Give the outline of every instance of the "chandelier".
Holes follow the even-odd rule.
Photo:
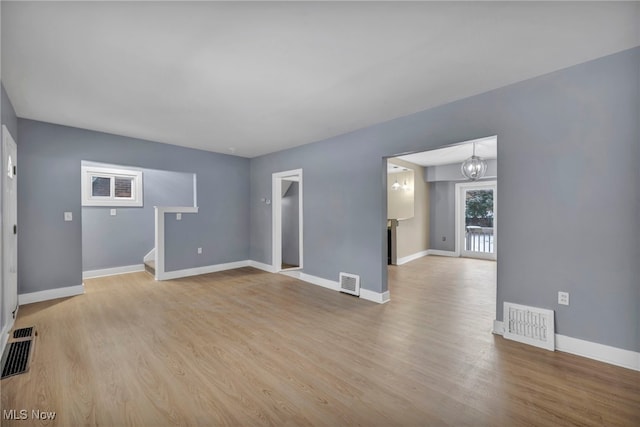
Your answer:
[[[461,166],[461,171],[464,177],[472,181],[476,181],[482,178],[485,174],[487,170],[487,165],[486,161],[479,157],[475,155],[475,141],[473,144],[473,151],[472,156],[464,161]]]

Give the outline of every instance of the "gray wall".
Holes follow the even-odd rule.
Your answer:
[[[224,262],[248,259],[249,223],[248,207],[249,182],[249,161],[243,158],[168,145],[24,119],[18,119],[18,130],[20,137],[18,156],[22,172],[18,181],[18,215],[21,226],[18,243],[19,251],[18,277],[20,294],[82,284],[82,240],[80,182],[80,162],[84,160],[162,170],[195,173],[198,179],[198,201],[200,212],[185,225],[186,236],[197,237],[217,247],[217,251],[206,251],[200,256],[191,253],[183,255],[184,268],[210,265]],[[71,222],[63,222],[63,211],[71,211],[75,219]]]
[[[18,129],[16,113],[8,96],[3,85],[0,82],[1,94],[1,110],[2,124],[6,125],[14,140],[18,143]]]
[[[155,231],[154,206],[193,206],[193,173],[164,171],[151,169],[143,169],[143,207],[115,207],[117,216],[110,216],[111,207],[100,207],[82,206],[82,251],[83,271],[142,264],[143,258],[154,246]],[[121,169],[128,169],[123,166],[116,166]]]
[[[497,318],[501,320],[503,301],[556,309],[557,333],[630,350],[640,351],[638,304],[640,297],[640,241],[637,237],[640,223],[639,127],[640,47],[419,113],[315,143],[251,159],[251,259],[271,264],[271,209],[259,201],[270,194],[271,173],[302,167],[305,179],[304,233],[305,273],[337,281],[340,270],[360,274],[363,287],[377,292],[387,290],[385,232],[385,172],[383,157],[401,153],[422,151],[453,143],[494,135],[498,136],[500,222],[497,273]],[[556,304],[559,289],[571,292],[571,305],[567,307]]]
[[[292,182],[290,186],[282,198],[282,262],[290,265],[299,266],[299,182]]]
[[[430,223],[429,221],[430,236],[429,249],[448,251],[455,251],[455,182],[445,181],[429,182],[429,195]]]
[[[237,258],[228,253],[223,243],[218,240],[200,232],[198,225],[200,213],[196,214],[190,214],[182,213],[182,220],[177,220],[175,213],[165,214],[165,271],[167,272],[229,262],[240,261],[248,258]],[[215,259],[215,262],[206,263],[203,259]],[[196,252],[199,247],[203,249],[201,256]]]

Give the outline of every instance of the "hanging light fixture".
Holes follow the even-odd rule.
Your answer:
[[[409,186],[407,182],[407,180],[405,177],[404,181],[404,185],[403,183],[402,187],[404,191],[408,191],[409,190]]]
[[[485,174],[487,170],[487,165],[486,161],[479,157],[475,155],[475,141],[473,144],[473,152],[472,156],[464,161],[461,166],[461,171],[463,175],[468,179],[472,181],[476,181],[482,178]]]
[[[393,183],[391,187],[393,191],[397,191],[401,186],[398,182],[396,177],[394,184]]]

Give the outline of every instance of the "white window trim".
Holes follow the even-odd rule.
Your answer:
[[[82,206],[106,206],[129,207],[143,207],[143,179],[141,170],[108,168],[96,166],[81,166],[81,175]],[[98,176],[111,178],[111,192],[113,195],[114,189],[114,182],[116,177],[124,177],[133,179],[132,188],[132,198],[128,199],[122,198],[115,198],[115,196],[103,197],[92,197],[91,192],[91,176]]]

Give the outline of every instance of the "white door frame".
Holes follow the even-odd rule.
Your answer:
[[[16,173],[17,155],[17,146],[6,126],[2,125],[2,175],[2,219],[2,291],[2,305],[4,329],[0,346],[4,348],[6,333],[12,328],[18,309],[17,268],[17,177]]]
[[[465,227],[465,219],[464,212],[465,202],[464,198],[465,194],[465,190],[474,189],[488,188],[493,190],[493,203],[494,207],[493,230],[493,240],[494,248],[493,253],[487,254],[473,252],[473,258],[477,258],[497,260],[497,228],[498,211],[497,188],[497,180],[489,180],[487,181],[465,182],[455,184],[455,256],[469,256],[469,252],[464,251]]]
[[[301,169],[272,173],[272,268],[274,272],[278,272],[283,271],[282,266],[282,182],[287,180],[291,181],[294,180],[298,182],[299,186],[299,266],[291,269],[286,269],[286,271],[293,270],[299,270],[303,268],[303,170]]]

